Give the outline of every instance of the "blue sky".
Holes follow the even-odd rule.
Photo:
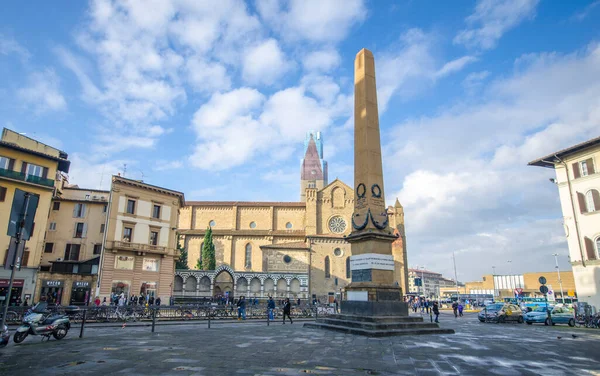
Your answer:
[[[556,188],[546,182],[552,171],[526,167],[527,161],[600,134],[600,1],[359,1],[178,1],[122,1],[6,3],[0,15],[0,124],[65,150],[72,161],[70,181],[81,186],[108,188],[110,175],[127,169],[126,176],[183,191],[190,200],[263,200],[294,201],[299,199],[299,166],[305,131],[315,129],[323,132],[331,180],[338,177],[352,186],[353,58],[363,46],[375,53],[387,199],[391,204],[398,196],[406,208],[409,262],[452,275],[451,252],[456,251],[460,279],[475,279],[495,266],[498,273],[509,272],[507,260],[512,259],[512,271],[553,270],[552,252],[561,253],[561,267],[568,268],[567,251]]]

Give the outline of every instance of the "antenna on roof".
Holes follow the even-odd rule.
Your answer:
[[[125,177],[127,169],[127,165],[125,162],[123,165],[123,177]]]

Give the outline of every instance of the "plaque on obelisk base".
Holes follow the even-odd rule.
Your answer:
[[[410,317],[408,313],[408,304],[403,302],[403,295],[400,287],[394,283],[394,260],[392,252],[392,243],[397,238],[389,226],[385,203],[375,75],[374,55],[368,50],[363,49],[357,55],[355,61],[355,78],[354,187],[355,206],[351,221],[353,231],[345,238],[351,245],[350,267],[351,271],[351,282],[346,288],[346,299],[341,302],[341,314],[317,318],[316,323],[305,323],[306,327],[325,329],[376,337],[398,335],[439,334],[454,333],[453,329],[441,329],[436,323],[424,323],[422,317]]]

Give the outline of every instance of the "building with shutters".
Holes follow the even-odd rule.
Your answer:
[[[177,242],[177,227],[180,209],[184,204],[184,197],[183,193],[119,176],[113,176],[106,217],[104,245],[100,261],[100,271],[96,293],[101,299],[109,297],[113,294],[125,294],[128,298],[132,295],[159,298],[164,304],[168,304],[172,291],[173,277],[175,273],[175,257],[178,257],[176,246]]]
[[[323,160],[323,139],[320,132],[309,132],[306,137],[300,171],[300,201],[294,202],[189,201],[181,211],[179,225],[180,241],[187,251],[189,270],[177,270],[174,282],[174,296],[180,300],[192,300],[203,297],[228,296],[246,296],[260,298],[271,296],[279,298],[288,297],[292,299],[317,299],[323,302],[339,300],[344,288],[350,281],[349,261],[351,254],[350,244],[343,238],[352,232],[351,218],[354,208],[354,189],[338,179],[328,182],[327,162]],[[387,209],[390,227],[398,237],[393,246],[396,281],[405,294],[407,285],[406,258],[403,208],[398,201]],[[213,271],[195,270],[207,227],[212,227],[217,269]]]
[[[578,298],[600,308],[600,141],[598,137],[551,154],[533,161],[528,165],[550,168],[554,168],[557,178],[552,180],[557,183],[564,221],[564,225]]]
[[[45,296],[49,302],[64,305],[83,305],[93,300],[92,292],[97,280],[99,263],[105,229],[108,204],[109,191],[85,189],[68,185],[64,177],[63,186],[52,200],[43,250],[38,276],[38,282],[35,293],[35,301],[38,301],[41,296]]]
[[[33,296],[37,279],[36,273],[40,262],[44,244],[44,237],[51,203],[54,192],[60,188],[61,182],[61,172],[68,172],[70,164],[67,153],[5,128],[4,127],[0,140],[0,261],[2,265],[0,269],[0,300],[4,301],[7,291],[10,273],[5,267],[10,268],[11,260],[7,260],[7,256],[10,238],[7,234],[7,229],[15,190],[18,189],[38,195],[39,199],[38,205],[34,220],[33,232],[30,238],[25,244],[24,252],[20,265],[20,271],[16,272],[11,301],[11,305],[18,299],[28,298],[30,302]]]

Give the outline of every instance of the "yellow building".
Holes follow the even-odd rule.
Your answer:
[[[497,298],[514,298],[516,289],[522,289],[522,296],[529,297],[543,297],[539,290],[540,284],[538,280],[543,275],[546,279],[546,284],[553,293],[557,299],[561,300],[561,282],[562,284],[562,290],[565,298],[577,296],[575,289],[575,281],[573,271],[568,271],[560,272],[560,281],[556,271],[550,271],[546,272],[533,272],[515,275],[484,275],[481,281],[466,282],[464,290],[461,288],[460,294],[480,294],[493,295]]]
[[[177,252],[176,248],[177,236],[176,231],[179,215],[179,210],[184,204],[184,197],[183,193],[148,184],[143,182],[113,175],[105,230],[104,248],[101,256],[99,281],[97,285],[96,295],[103,299],[115,293],[128,296],[144,294],[145,297],[161,298],[162,302],[168,303],[172,293],[173,276],[175,271],[174,258]]]
[[[351,219],[354,208],[354,190],[338,179],[327,184],[327,164],[323,159],[321,134],[310,132],[305,143],[305,157],[302,162],[300,181],[302,190],[300,202],[231,202],[193,201],[187,202],[181,213],[178,227],[182,242],[188,254],[188,270],[177,270],[174,283],[175,297],[181,299],[230,295],[263,298],[269,296],[306,299],[315,298],[323,302],[339,299],[343,289],[350,281],[349,258],[351,254],[350,245],[344,238],[351,233]],[[406,262],[404,224],[404,212],[398,201],[395,206],[387,209],[391,227],[399,237],[393,246],[396,265],[395,281],[406,291]],[[216,254],[216,271],[193,270],[200,255],[205,232],[208,227],[212,228]]]
[[[105,230],[109,191],[82,189],[75,186],[65,185],[53,199],[50,212],[40,268],[38,275],[38,282],[34,297],[36,301],[42,296],[46,297],[49,302],[65,305],[83,305],[93,300],[92,292],[97,280],[99,262]]]
[[[53,194],[60,185],[60,175],[59,171],[68,172],[70,163],[67,154],[59,150],[5,128],[2,132],[0,142],[0,260],[3,266],[12,263],[7,258],[10,237],[6,235],[13,198],[16,189],[30,192],[39,196],[39,201],[34,221],[34,228],[31,237],[26,243],[20,270],[16,274],[11,303],[19,299],[31,301],[36,286],[36,274],[41,258],[44,242],[44,237]],[[6,296],[10,271],[2,267],[0,271],[0,299]]]

